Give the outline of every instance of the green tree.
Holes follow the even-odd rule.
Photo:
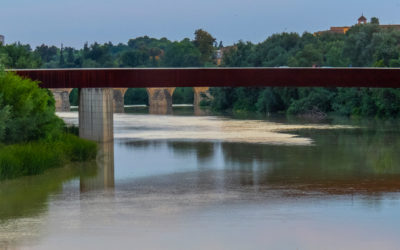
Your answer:
[[[372,17],[370,21],[371,24],[374,24],[379,25],[380,23],[378,18],[376,17]]]
[[[210,34],[208,32],[201,29],[199,29],[194,32],[195,36],[194,43],[196,47],[197,47],[201,54],[201,61],[204,65],[204,63],[212,61],[212,58],[214,54],[215,49],[214,44],[217,40]]]
[[[302,67],[321,66],[323,63],[323,55],[321,51],[313,45],[311,44],[307,44],[303,49],[298,51],[295,56],[289,59],[288,64],[289,66],[296,67]]]
[[[124,52],[121,57],[121,66],[124,67],[136,67],[140,66],[145,67],[149,60],[149,55],[142,51],[126,51],[128,52]]]
[[[1,108],[2,116],[8,118],[4,128],[3,123],[3,143],[13,143],[31,141],[49,137],[56,134],[59,134],[63,126],[62,120],[55,115],[55,102],[49,90],[45,89],[39,88],[37,83],[28,79],[24,79],[11,73],[0,72],[0,93],[2,96]]]
[[[200,51],[194,45],[188,38],[187,38],[179,42],[175,42],[170,45],[166,50],[165,55],[163,59],[163,65],[170,67],[197,67],[202,66],[201,55]]]
[[[19,43],[13,43],[15,44],[10,44],[0,47],[0,55],[2,55],[2,62],[6,68],[17,68],[21,69],[28,68],[39,68],[42,64],[40,56],[32,52],[30,45],[23,45]]]
[[[343,54],[347,56],[350,60],[351,65],[359,67],[372,66],[375,61],[374,58],[374,45],[370,43],[373,39],[373,35],[381,30],[378,25],[374,24],[367,24],[365,25],[355,25],[346,33],[346,37],[344,46],[343,50]]]

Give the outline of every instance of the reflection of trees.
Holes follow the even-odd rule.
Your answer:
[[[131,140],[123,142],[123,145],[127,146],[129,148],[136,149],[134,148],[146,149],[153,148],[157,148],[161,147],[166,143],[162,141],[161,141],[139,140],[141,141],[129,141]]]
[[[206,108],[207,107],[203,107],[196,105],[194,107],[194,115],[197,116],[206,116],[211,114],[211,110]]]
[[[64,182],[83,175],[93,175],[96,171],[94,162],[88,162],[79,167],[75,166],[66,167],[47,171],[46,173],[38,176],[24,177],[4,182],[0,184],[0,220],[19,217],[34,216],[45,210],[47,205],[46,202],[50,194],[61,191],[62,185]]]
[[[50,195],[57,193],[62,191],[63,182],[64,183],[80,176],[93,176],[96,172],[96,162],[91,162],[75,165],[49,170],[45,173],[41,175],[35,176],[24,177],[0,183],[0,232],[2,226],[6,225],[9,221],[14,221],[19,218],[32,218],[38,216],[46,211],[48,205],[47,201]],[[27,231],[29,236],[33,232],[39,235],[39,225],[32,220],[32,223],[15,223],[13,227],[20,232],[8,239],[0,239],[0,249],[11,247],[11,248],[21,240],[28,236],[23,233]]]
[[[181,156],[186,155],[196,154],[198,162],[203,162],[212,159],[215,151],[214,147],[214,143],[208,142],[181,141],[149,141],[142,140],[140,141],[127,141],[122,144],[130,148],[137,148],[144,149],[159,148],[166,145],[170,149],[172,149],[173,153]]]
[[[172,149],[174,153],[182,155],[186,155],[188,154],[195,153],[197,156],[197,160],[201,162],[203,162],[208,160],[212,158],[214,154],[214,143],[206,142],[190,142],[177,141],[173,142],[169,142],[167,143],[168,147]]]
[[[247,177],[240,177],[240,184],[251,184],[250,180],[254,180],[256,185],[285,185],[301,189],[313,189],[317,191],[324,191],[338,193],[354,191],[377,192],[396,191],[400,190],[400,156],[397,151],[400,145],[399,135],[360,129],[358,130],[308,130],[300,131],[299,135],[313,138],[317,146],[304,147],[278,146],[259,145],[255,144],[223,143],[222,148],[226,164],[230,168],[241,172]]]

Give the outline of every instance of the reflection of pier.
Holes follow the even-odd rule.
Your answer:
[[[80,188],[81,192],[85,192],[93,190],[106,189],[114,189],[114,142],[108,142],[106,143],[99,143],[99,147],[98,154],[96,159],[97,167],[97,174],[93,177],[81,177],[80,184]]]
[[[154,106],[149,106],[149,113],[155,115],[169,115],[173,114],[173,110],[172,106],[156,106],[152,105]]]

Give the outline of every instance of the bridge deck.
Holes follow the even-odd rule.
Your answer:
[[[112,88],[173,87],[198,87],[202,86],[215,87],[222,87],[226,86],[237,87],[241,86],[248,87],[265,86],[288,87],[366,87],[400,88],[400,69],[386,68],[148,68],[144,69],[132,68],[123,68],[121,69],[49,69],[27,70],[14,70],[17,74],[42,82],[41,86],[47,88]]]

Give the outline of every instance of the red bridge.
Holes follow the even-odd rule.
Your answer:
[[[174,68],[148,68],[144,69],[132,68],[125,69],[49,69],[27,70],[15,70],[17,74],[42,82],[42,87],[49,88],[141,88],[164,87],[221,87],[225,86],[236,87],[243,86],[247,87],[256,86],[299,87],[371,87],[394,88],[400,87],[400,69],[386,68]]]

